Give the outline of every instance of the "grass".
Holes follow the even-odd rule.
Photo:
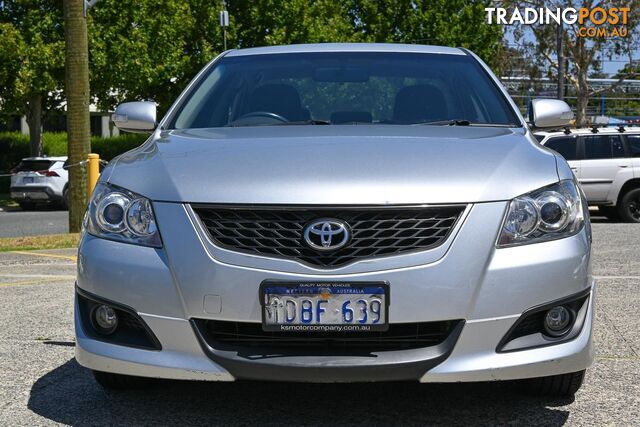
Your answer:
[[[79,233],[73,233],[69,234],[61,234],[34,236],[0,238],[0,252],[23,250],[57,249],[77,247],[79,243]]]
[[[11,199],[9,194],[5,193],[0,193],[0,208],[8,207],[10,208],[19,206],[18,205],[18,203]]]

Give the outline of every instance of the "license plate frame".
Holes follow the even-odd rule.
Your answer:
[[[265,280],[260,284],[259,293],[259,298],[262,322],[262,330],[270,332],[292,332],[290,326],[300,327],[300,332],[321,333],[332,332],[384,332],[388,330],[389,324],[390,288],[389,283],[385,281],[298,281],[273,280]],[[384,300],[381,308],[384,314],[383,322],[376,324],[370,323],[366,324],[350,323],[312,323],[308,324],[300,323],[267,323],[266,294],[279,294],[268,290],[275,288],[281,288],[293,291],[301,288],[307,290],[311,296],[317,296],[321,294],[310,292],[317,288],[325,288],[333,291],[351,289],[379,288],[383,290]],[[292,293],[292,295],[302,295],[305,293]],[[359,294],[356,293],[348,293],[355,296]],[[288,327],[283,329],[282,325]]]

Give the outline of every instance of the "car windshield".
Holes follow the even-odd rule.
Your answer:
[[[49,169],[53,165],[54,161],[42,160],[22,160],[14,169],[15,172],[29,172],[45,170]]]
[[[310,53],[267,54],[224,57],[208,70],[191,89],[166,126],[175,129],[244,126],[331,124],[460,125],[520,126],[517,117],[498,87],[475,59],[467,55],[452,55],[417,53],[320,52]]]

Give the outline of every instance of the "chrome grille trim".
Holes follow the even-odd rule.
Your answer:
[[[372,206],[324,206],[214,205],[192,204],[191,208],[198,218],[212,243],[222,249],[266,257],[294,260],[313,267],[328,268],[338,268],[359,261],[433,249],[445,242],[465,211],[467,205]],[[303,229],[309,222],[327,217],[340,219],[348,224],[353,234],[351,241],[343,248],[330,252],[320,252],[312,249],[305,244],[303,237]]]

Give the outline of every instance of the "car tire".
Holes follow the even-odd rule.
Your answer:
[[[620,220],[620,216],[617,207],[613,206],[598,206],[598,211],[608,219],[612,221],[618,221]]]
[[[152,380],[147,378],[118,374],[97,371],[93,371],[94,378],[99,385],[106,389],[113,390],[118,390],[139,389],[148,387]]]
[[[34,210],[36,205],[32,202],[19,202],[19,204],[20,208],[24,211],[27,211]]]
[[[586,370],[581,371],[545,377],[527,379],[521,381],[522,390],[528,394],[539,396],[564,397],[572,397],[582,386]]]
[[[63,196],[61,201],[61,205],[62,209],[67,210],[69,209],[69,194],[68,187],[65,187],[63,191]]]
[[[640,223],[640,188],[636,188],[628,191],[623,195],[618,204],[618,210],[620,217],[624,222],[635,223]]]

